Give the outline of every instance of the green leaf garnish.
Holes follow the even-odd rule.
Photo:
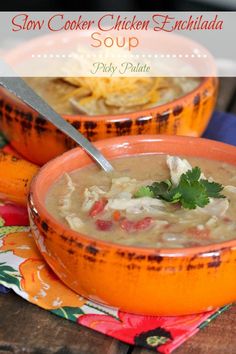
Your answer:
[[[225,198],[225,196],[219,193],[223,190],[224,187],[222,185],[215,182],[209,182],[208,180],[204,180],[202,179],[200,180],[201,184],[203,184],[207,191],[208,196],[214,198]]]
[[[181,175],[181,179],[185,179],[189,181],[190,183],[196,181],[198,181],[201,175],[201,169],[199,167],[195,167],[193,168],[191,169],[193,170],[188,170],[186,173]]]
[[[197,207],[204,207],[210,202],[210,198],[225,198],[225,196],[219,193],[223,190],[223,186],[221,184],[214,182],[210,182],[205,179],[200,179],[201,175],[201,170],[199,167],[195,167],[181,175],[179,183],[177,186],[173,186],[172,182],[170,180],[166,180],[159,182],[154,182],[151,186],[142,187],[136,192],[135,197],[142,197],[147,196],[164,200],[171,203],[179,203],[185,208],[190,209],[194,209]]]
[[[169,179],[161,182],[155,182],[150,186],[147,187],[152,191],[155,198],[159,198],[165,200],[169,202],[173,202],[175,200],[176,196],[176,194],[172,187],[172,184]]]
[[[203,207],[209,203],[209,199],[205,189],[203,185],[202,185],[197,181],[190,182],[189,180],[182,178],[179,183],[178,187],[177,187],[181,196],[179,200],[181,204],[184,208],[190,209],[194,209],[198,206]]]
[[[144,197],[154,197],[154,195],[150,188],[147,186],[142,186],[142,188],[141,186],[137,192],[136,192],[134,196],[137,198]]]

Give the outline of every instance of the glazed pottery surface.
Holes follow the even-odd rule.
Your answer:
[[[45,205],[45,199],[50,186],[64,173],[79,169],[91,163],[91,160],[80,148],[76,148],[51,161],[43,167],[33,181],[29,198],[29,212],[33,234],[37,244],[45,259],[62,281],[77,293],[96,302],[121,309],[133,313],[155,315],[178,315],[196,313],[211,310],[217,307],[236,300],[236,240],[200,247],[180,249],[163,249],[128,247],[95,239],[92,235],[87,236],[71,230],[53,218],[47,211]],[[173,136],[134,136],[116,138],[95,143],[105,156],[110,159],[122,156],[129,156],[144,153],[169,153],[175,155],[185,155],[209,158],[236,165],[236,147],[204,139]]]
[[[217,96],[218,80],[216,77],[204,77],[197,88],[188,94],[168,103],[155,107],[130,113],[115,115],[92,116],[78,115],[65,115],[63,117],[90,140],[94,141],[117,136],[147,134],[158,134],[200,136],[206,128],[214,108]],[[75,146],[74,142],[68,138],[30,108],[11,95],[2,88],[0,88],[0,128],[4,133],[15,149],[21,153],[27,159],[39,165],[42,165],[56,156]],[[47,43],[50,43],[50,50],[61,47],[64,36],[56,36],[52,37],[49,35],[30,41],[11,51],[7,56],[8,61],[13,63],[22,61],[29,57],[34,53],[42,53],[47,47]],[[183,51],[192,52],[196,46],[196,43],[178,36],[170,35],[169,39],[173,41],[175,45],[183,46]],[[207,63],[211,69],[212,76],[215,76],[215,65],[212,56],[208,55]]]

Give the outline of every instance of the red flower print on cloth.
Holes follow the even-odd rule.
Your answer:
[[[80,316],[78,319],[78,323],[89,327],[128,343],[145,347],[149,349],[155,350],[160,353],[166,353],[170,352],[168,347],[172,346],[173,351],[173,341],[177,338],[184,338],[189,331],[191,327],[196,327],[202,315],[176,317],[165,317],[143,316],[129,314],[119,311],[118,314],[118,319],[104,315],[93,315],[89,314]]]
[[[16,226],[14,225],[21,226],[27,226],[29,223],[28,215],[27,210],[25,207],[18,205],[8,203],[10,204],[0,205],[0,216],[4,221],[4,226]]]

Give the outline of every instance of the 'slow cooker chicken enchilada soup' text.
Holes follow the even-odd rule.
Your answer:
[[[236,167],[219,161],[193,157],[188,158],[156,154],[128,157],[123,157],[112,161],[115,170],[114,174],[106,174],[96,166],[92,165],[62,176],[49,191],[46,201],[47,210],[58,220],[77,232],[106,241],[130,246],[164,248],[178,248],[202,246],[226,241],[236,237]]]

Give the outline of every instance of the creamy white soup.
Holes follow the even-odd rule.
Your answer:
[[[106,241],[125,245],[161,248],[178,248],[200,246],[226,241],[236,237],[236,167],[219,161],[190,157],[186,158],[180,157],[154,154],[120,158],[112,161],[116,172],[110,175],[105,173],[94,165],[64,175],[54,184],[48,194],[46,201],[47,209],[56,219],[75,231]]]

